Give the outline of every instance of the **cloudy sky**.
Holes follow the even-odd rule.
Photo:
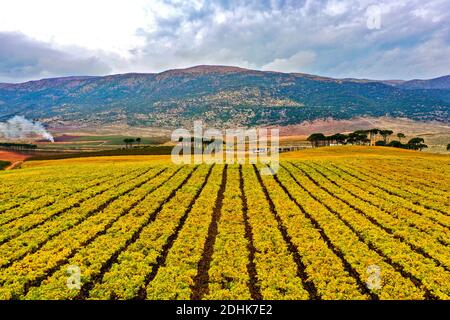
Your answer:
[[[450,74],[450,0],[326,0],[283,1],[271,0],[239,0],[233,1],[179,0],[0,0],[0,82],[17,82],[48,77],[75,75],[98,75],[129,72],[158,72],[168,69],[204,64],[232,65],[255,69],[309,73],[335,77],[350,77],[380,79],[398,79],[429,78]]]

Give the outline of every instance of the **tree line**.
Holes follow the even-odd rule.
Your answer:
[[[35,150],[37,147],[38,146],[33,144],[17,143],[9,143],[4,142],[0,143],[0,148],[5,149],[18,151],[21,150]]]
[[[332,135],[327,136],[322,133],[313,133],[306,139],[311,143],[312,147],[318,147],[334,145],[367,145],[384,146],[408,149],[417,150],[422,150],[428,147],[424,142],[424,138],[416,137],[411,139],[406,143],[402,143],[402,139],[407,137],[402,133],[397,133],[396,136],[398,140],[390,140],[390,137],[395,133],[391,130],[382,130],[374,128],[369,130],[358,130],[348,134],[337,133]]]
[[[133,144],[138,143],[136,144],[140,145],[142,140],[139,136],[138,138],[127,138],[122,141],[125,143],[126,148],[130,147],[129,146],[133,147]]]

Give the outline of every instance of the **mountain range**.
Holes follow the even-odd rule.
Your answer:
[[[320,118],[348,119],[357,116],[382,116],[405,117],[417,120],[433,120],[450,122],[450,75],[428,80],[394,80],[338,79],[300,73],[287,73],[252,70],[227,66],[197,66],[192,68],[171,70],[160,73],[135,73],[101,76],[80,76],[46,79],[16,84],[0,83],[0,120],[5,120],[17,114],[52,125],[79,124],[96,126],[107,124],[122,124],[131,126],[174,127],[191,124],[193,120],[200,119],[217,127],[264,125],[287,125]]]

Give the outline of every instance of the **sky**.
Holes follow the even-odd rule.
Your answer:
[[[287,72],[300,72],[340,78],[400,79],[431,78],[450,74],[450,0],[322,0],[287,1],[277,0],[239,0],[233,1],[177,0],[0,0],[0,82],[18,82],[53,77],[79,75],[101,75],[132,72],[160,72],[165,70],[207,64],[236,66],[253,69]]]

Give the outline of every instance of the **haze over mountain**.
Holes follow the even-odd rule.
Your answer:
[[[357,116],[383,116],[406,117],[418,120],[428,120],[449,121],[450,97],[450,76],[427,80],[396,81],[390,80],[383,81],[352,79],[337,79],[299,73],[287,73],[252,70],[229,66],[197,66],[192,68],[171,70],[160,73],[136,73],[88,77],[70,77],[47,79],[16,84],[0,83],[0,119],[5,120],[17,114],[53,125],[64,124],[78,125],[124,124],[134,126],[173,127],[192,124],[193,119],[201,119],[214,126],[287,125],[322,118],[348,119]]]

